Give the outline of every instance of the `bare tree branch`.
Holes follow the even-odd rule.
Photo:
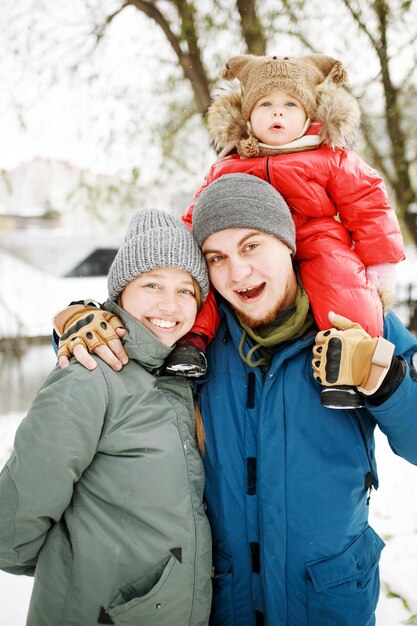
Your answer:
[[[374,38],[362,19],[361,15],[359,11],[355,10],[349,0],[340,0],[345,6],[353,18],[354,21],[362,32],[364,33],[369,40],[372,46],[376,50],[378,47],[378,42]]]
[[[124,4],[134,6],[140,11],[152,19],[161,29],[165,35],[175,54],[183,71],[185,78],[189,80],[194,93],[197,106],[200,112],[204,113],[209,105],[210,99],[209,81],[201,59],[201,54],[199,49],[194,17],[195,11],[193,4],[189,3],[184,0],[175,0],[173,3],[177,8],[182,27],[181,37],[177,36],[173,31],[168,21],[158,8],[155,3],[145,0],[129,0]],[[180,44],[183,40],[187,45],[188,51],[184,52]]]
[[[123,3],[115,12],[107,16],[104,22],[95,29],[95,33],[97,40],[97,44],[101,40],[104,35],[107,28],[111,23],[115,17],[121,13],[126,7],[129,3]]]
[[[383,155],[380,150],[379,150],[371,132],[372,124],[367,114],[361,109],[362,122],[362,133],[366,143],[367,148],[370,154],[372,163],[392,188],[394,188],[396,180],[392,176],[387,166]]]
[[[284,35],[288,35],[296,39],[308,50],[312,53],[319,52],[310,41],[306,37],[301,29],[296,27],[299,21],[299,17],[294,10],[294,6],[292,2],[287,0],[282,0],[282,4],[286,14],[290,20],[291,23],[296,25],[294,29],[277,30],[274,32],[280,32]]]

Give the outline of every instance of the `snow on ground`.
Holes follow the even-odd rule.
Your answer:
[[[411,465],[394,455],[388,445],[384,436],[377,432],[377,457],[379,461],[380,489],[372,494],[370,506],[371,516],[371,524],[387,544],[382,553],[381,566],[381,596],[377,613],[377,626],[401,626],[405,624],[417,624],[417,467]],[[0,572],[0,592],[1,622],[2,626],[24,626],[31,590],[32,582],[30,578],[14,576]],[[22,416],[14,413],[0,417],[0,467],[2,467],[11,452],[14,434]]]

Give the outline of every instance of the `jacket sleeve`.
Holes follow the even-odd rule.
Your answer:
[[[90,373],[75,362],[67,368],[54,370],[38,394],[27,416],[22,421],[16,434],[13,452],[0,474],[0,568],[10,573],[33,575],[39,553],[51,526],[59,520],[71,501],[74,486],[94,458],[103,425],[108,399],[107,387],[100,366]]]
[[[341,220],[343,224],[351,234],[355,249],[365,266],[381,263],[397,263],[405,258],[403,241],[398,221],[394,210],[390,205],[384,183],[377,173],[356,154],[348,151],[340,151],[340,166],[334,170],[334,174],[328,184],[327,192],[335,204]]]
[[[215,166],[212,167],[202,183],[193,196],[194,202],[198,198],[199,194],[216,178],[215,171]],[[182,220],[188,227],[191,231],[192,225],[192,216],[195,204],[193,201],[188,207],[183,214],[181,218]]]
[[[372,414],[382,432],[387,436],[390,446],[395,453],[417,466],[417,373],[416,369],[417,363],[417,341],[403,326],[391,311],[386,318],[384,336],[396,345],[396,354],[405,360],[405,374],[400,384],[385,402],[377,406],[372,406],[367,403],[367,408]]]

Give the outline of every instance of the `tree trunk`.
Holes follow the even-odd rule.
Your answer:
[[[179,37],[175,34],[167,20],[154,1],[144,0],[127,0],[124,6],[132,5],[156,22],[163,31],[177,58],[185,78],[189,81],[192,88],[197,109],[201,114],[205,113],[210,102],[210,82],[206,73],[198,43],[198,39],[195,22],[195,8],[193,3],[185,0],[173,0],[178,12],[181,27]]]
[[[255,55],[266,55],[266,40],[263,34],[263,29],[256,12],[256,4],[255,0],[236,0],[236,5],[240,16],[242,35],[246,43],[248,52]]]
[[[381,79],[383,87],[385,100],[386,124],[391,146],[391,158],[395,173],[395,179],[393,189],[397,202],[398,211],[409,231],[415,245],[417,246],[417,215],[410,212],[417,200],[410,176],[410,163],[406,157],[406,141],[401,126],[402,115],[398,101],[398,92],[392,83],[389,66],[387,35],[387,24],[389,8],[384,0],[375,0],[373,6],[378,20],[379,40],[380,45],[374,47],[379,59],[381,70]]]

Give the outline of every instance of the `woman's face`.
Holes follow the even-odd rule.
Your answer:
[[[139,276],[128,284],[121,293],[119,300],[120,306],[139,321],[163,343],[168,346],[172,346],[192,328],[197,312],[196,289],[191,275],[182,270],[172,267],[163,267],[154,269]]]

